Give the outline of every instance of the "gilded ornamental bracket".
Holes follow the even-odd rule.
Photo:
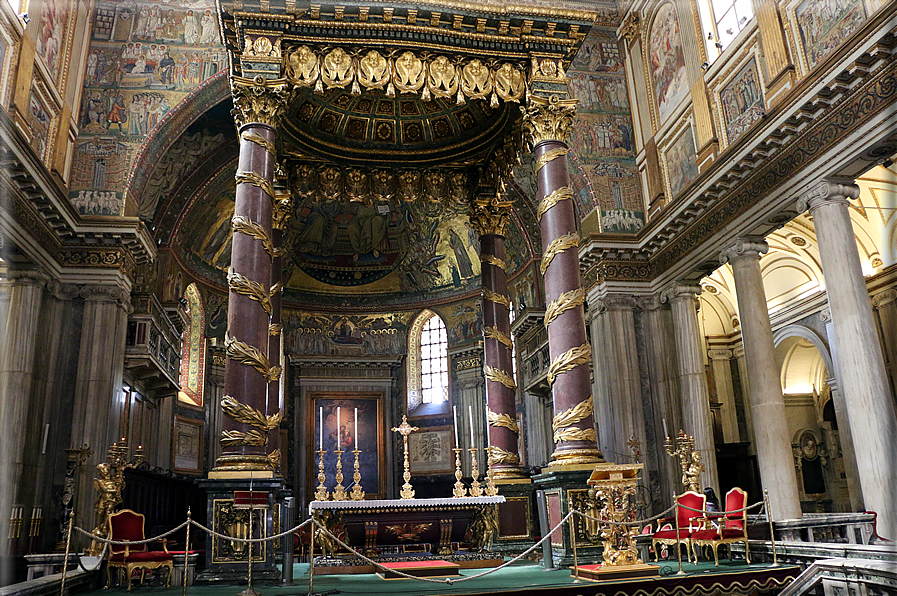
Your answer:
[[[231,89],[234,103],[233,116],[238,128],[250,123],[261,123],[276,128],[288,106],[293,94],[292,86],[284,79],[266,79],[260,75],[253,79],[237,76],[231,76]]]

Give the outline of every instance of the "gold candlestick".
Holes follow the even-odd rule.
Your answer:
[[[695,449],[695,441],[693,436],[689,436],[681,429],[676,438],[666,437],[664,445],[666,452],[671,456],[678,456],[680,460],[680,465],[682,473],[681,481],[686,490],[697,492],[701,492],[699,476],[704,467],[701,461],[701,455],[699,451]]]
[[[342,465],[341,456],[344,450],[336,450],[335,453],[337,455],[336,470],[335,478],[337,483],[333,489],[332,498],[335,501],[343,501],[348,500],[346,491],[342,484],[344,477],[342,473]]]
[[[324,459],[324,454],[327,453],[323,450],[318,450],[317,453],[319,454],[318,475],[317,474],[318,484],[317,489],[314,496],[316,501],[325,501],[329,500],[329,494],[325,486]]]
[[[453,449],[455,456],[455,473],[454,473],[456,480],[453,490],[453,498],[462,498],[467,496],[467,490],[461,479],[462,479],[461,461],[460,454],[462,449],[457,447]]]
[[[497,496],[499,492],[494,482],[494,475],[492,451],[492,446],[486,448],[487,460],[486,483],[484,490],[485,496]]]
[[[415,492],[410,483],[411,475],[410,471],[408,445],[408,436],[411,432],[419,430],[418,427],[413,427],[408,424],[407,417],[403,414],[402,424],[398,427],[393,427],[391,431],[400,433],[403,437],[404,457],[404,471],[403,475],[404,483],[402,488],[400,494],[402,500],[413,499]]]
[[[476,447],[472,447],[468,449],[471,454],[471,466],[472,482],[469,491],[469,496],[474,497],[479,497],[483,496],[483,490],[478,480],[479,475],[478,464],[476,457]]]
[[[353,479],[354,483],[350,495],[351,500],[363,500],[365,496],[365,492],[362,489],[360,483],[361,478],[359,462],[359,454],[363,451],[356,449],[351,452],[354,454],[354,468]]]

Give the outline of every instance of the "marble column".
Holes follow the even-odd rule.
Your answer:
[[[894,446],[897,441],[897,414],[891,394],[867,288],[862,272],[855,236],[848,209],[848,199],[859,197],[859,188],[848,181],[833,179],[821,181],[798,199],[798,211],[809,209],[816,232],[829,305],[839,352],[840,385],[844,393],[853,436],[862,439],[854,442],[860,480],[866,509],[878,512],[878,534],[890,539],[897,538],[897,466],[893,456]]]
[[[484,213],[482,209],[472,209],[470,221],[480,240],[481,277],[483,293],[484,375],[485,379],[488,443],[496,479],[522,478],[524,474],[520,464],[518,441],[519,430],[516,413],[516,382],[513,371],[513,347],[510,331],[509,309],[510,305],[505,267],[506,254],[504,233],[511,207],[507,206]]]
[[[665,450],[663,429],[665,420],[669,431],[674,434],[682,427],[682,421],[676,345],[675,344],[671,308],[663,302],[658,294],[639,299],[643,322],[644,344],[646,353],[647,369],[653,402],[653,416],[652,425],[654,429],[653,443],[660,469],[660,498],[667,507],[671,504],[670,495],[681,490],[681,469],[677,458],[670,457]]]
[[[85,465],[86,472],[80,475],[76,501],[76,523],[83,528],[92,529],[95,525],[93,506],[93,481],[95,466],[106,460],[106,452],[111,444],[120,439],[122,414],[125,404],[122,393],[122,381],[128,316],[131,310],[129,289],[111,285],[83,286],[78,294],[83,300],[83,312],[72,420],[71,446],[89,445],[94,452]]]
[[[736,411],[734,390],[731,369],[732,350],[715,348],[707,351],[713,371],[718,400],[720,404],[720,410],[724,443],[740,442]]]
[[[285,83],[243,79],[235,77],[232,86],[240,143],[230,268],[228,274],[228,325],[225,343],[227,357],[222,408],[225,414],[221,436],[222,452],[210,477],[235,476],[273,477],[280,453],[268,451],[270,435],[277,433],[281,416],[279,407],[276,412],[269,412],[268,389],[270,382],[280,379],[282,367],[272,364],[268,353],[271,316],[271,298],[280,288],[271,286],[272,260],[275,254],[272,236],[272,219],[275,194],[273,183],[275,164],[275,126],[287,103],[287,87]]]
[[[543,254],[541,267],[544,277],[547,304],[545,322],[548,333],[551,362],[547,378],[553,392],[555,448],[552,465],[558,467],[590,466],[603,460],[598,447],[593,415],[594,404],[590,391],[590,376],[591,348],[587,342],[583,308],[585,297],[581,284],[578,251],[579,239],[566,157],[568,150],[566,142],[575,113],[576,100],[561,99],[554,94],[548,99],[535,95],[530,95],[523,121],[525,131],[533,147],[540,204],[537,211],[541,231]]]
[[[36,346],[39,338],[38,327],[40,320],[43,291],[49,279],[47,275],[37,270],[12,269],[7,271],[0,290],[7,294],[7,317],[4,334],[0,339],[0,399],[0,447],[0,531],[0,536],[7,537],[11,507],[19,501],[19,483],[22,473],[25,439],[29,429],[26,425],[29,406]],[[5,541],[1,550],[5,553],[10,541]]]
[[[746,372],[750,379],[750,400],[753,416],[755,434],[753,438],[756,448],[762,484],[768,490],[774,520],[801,518],[801,512],[796,474],[792,458],[791,445],[779,372],[774,356],[774,345],[760,266],[760,254],[768,251],[768,245],[760,238],[738,238],[722,251],[720,257],[722,263],[728,262],[732,267],[745,356]]]
[[[735,358],[738,371],[741,399],[743,408],[744,420],[745,426],[743,430],[745,440],[749,442],[749,453],[756,455],[756,436],[754,432],[753,411],[751,405],[751,398],[750,379],[747,371],[744,347],[743,343],[732,350]],[[740,333],[740,322],[738,329]]]
[[[592,340],[595,347],[594,356],[596,418],[602,451],[608,461],[619,463],[633,463],[637,459],[630,445],[632,437],[636,438],[642,451],[645,445],[645,424],[641,398],[641,392],[633,310],[637,304],[635,298],[626,296],[609,296],[599,299],[590,300]]]
[[[872,304],[877,314],[883,340],[884,353],[886,357],[891,384],[892,393],[897,399],[897,288],[892,287],[876,294],[872,298]]]
[[[683,422],[683,430],[688,434],[694,436],[696,450],[701,453],[704,470],[699,478],[703,487],[713,487],[715,491],[719,492],[718,476],[707,380],[704,364],[705,343],[698,318],[700,286],[683,284],[674,282],[661,292],[661,299],[671,305],[673,325],[676,342]],[[671,434],[675,434],[679,429],[669,428]]]

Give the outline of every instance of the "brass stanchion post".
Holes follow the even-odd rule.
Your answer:
[[[192,520],[192,512],[190,507],[188,505],[185,551],[185,557],[183,575],[182,580],[183,584],[182,595],[186,596],[188,576],[188,566],[190,550],[190,532]]]
[[[309,596],[313,593],[314,559],[314,553],[315,535],[316,531],[314,519],[312,517],[311,530],[310,544],[309,563]]]
[[[574,583],[580,583],[578,571],[578,557],[575,533],[574,519],[575,515],[571,515],[569,519],[569,523],[570,539],[573,547],[574,561]],[[576,511],[572,507],[570,511]],[[573,502],[569,502],[571,506]]]
[[[772,566],[774,567],[778,566],[777,557],[776,545],[774,531],[774,527],[768,494],[768,489],[764,489],[764,503],[770,528],[770,532],[773,554],[773,562]]]
[[[65,592],[66,579],[71,540],[71,536],[75,513],[73,506],[70,511],[67,534],[65,554],[63,563],[61,584],[60,591],[60,596],[64,596]]]
[[[678,517],[678,513],[679,505],[676,493],[673,494],[673,499],[676,506],[674,513],[676,532],[675,540],[676,539],[675,547],[677,552],[677,558],[679,569],[676,575],[685,575],[682,565],[681,556],[681,550],[679,542],[680,534],[680,529]]]

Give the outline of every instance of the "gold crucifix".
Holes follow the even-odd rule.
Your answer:
[[[402,424],[398,427],[393,427],[391,431],[400,433],[403,437],[404,455],[404,469],[403,478],[405,482],[400,492],[401,499],[413,499],[415,492],[410,483],[411,476],[409,464],[408,441],[408,435],[412,432],[419,430],[419,428],[411,426],[408,424],[406,415],[403,415]]]

